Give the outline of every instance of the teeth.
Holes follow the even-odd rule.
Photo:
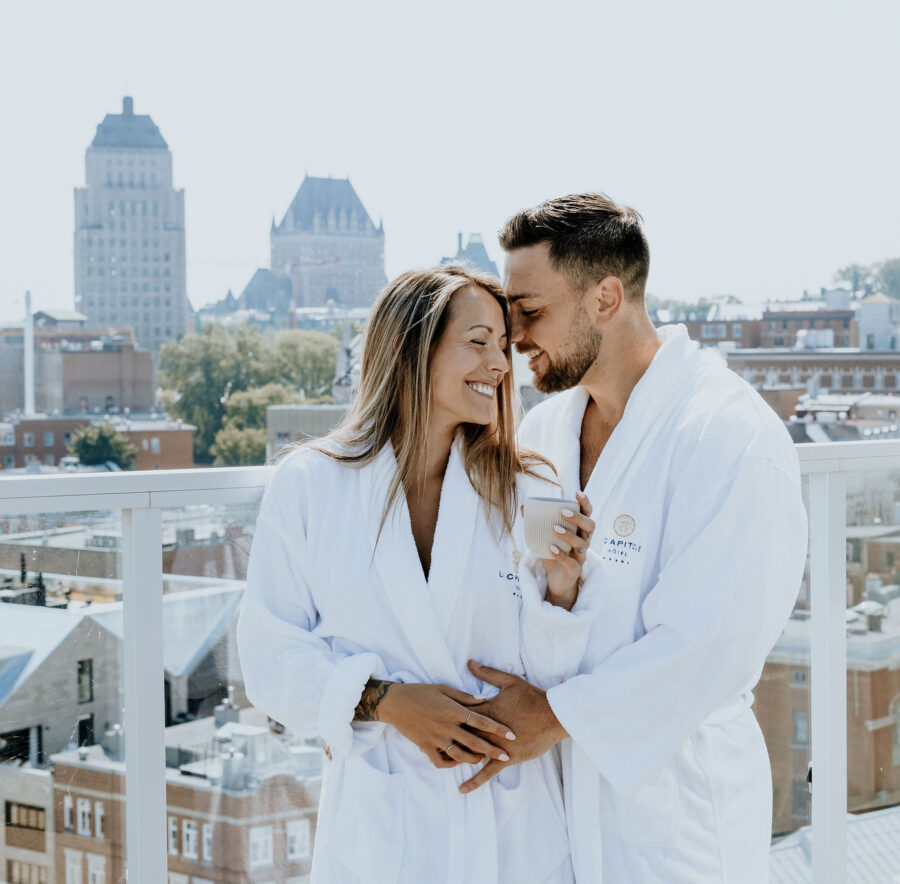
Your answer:
[[[467,382],[469,387],[475,391],[483,395],[492,397],[494,396],[495,388],[489,385],[471,382]]]

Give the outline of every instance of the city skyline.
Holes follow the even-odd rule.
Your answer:
[[[305,174],[350,178],[374,222],[384,218],[388,277],[410,266],[435,263],[453,247],[458,232],[482,234],[491,259],[502,262],[494,233],[511,211],[572,190],[602,189],[643,212],[653,253],[649,292],[682,301],[728,292],[748,301],[787,297],[830,283],[834,270],[851,262],[870,263],[900,253],[900,219],[891,167],[891,124],[883,117],[898,10],[863,2],[850,10],[826,4],[787,14],[771,1],[744,12],[700,4],[600,10],[562,3],[552,20],[536,19],[528,6],[486,8],[467,3],[424,21],[402,2],[385,11],[354,4],[305,10],[281,3],[256,10],[248,21],[237,4],[179,6],[162,1],[146,16],[106,2],[93,5],[89,24],[81,12],[56,2],[47,28],[47,10],[21,6],[6,14],[8,41],[0,60],[11,89],[3,104],[8,137],[0,151],[10,178],[0,222],[5,249],[0,322],[19,320],[28,288],[39,308],[72,308],[72,191],[83,184],[84,153],[99,121],[128,95],[160,126],[173,152],[175,185],[186,193],[188,295],[195,308],[242,288],[266,259],[271,220],[282,217]],[[879,121],[879,137],[863,137],[860,120]]]

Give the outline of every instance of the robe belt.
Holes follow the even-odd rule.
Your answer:
[[[702,724],[705,725],[724,725],[732,722],[740,718],[745,712],[751,708],[754,698],[752,692],[748,691],[737,698],[732,702],[722,706],[715,710]]]

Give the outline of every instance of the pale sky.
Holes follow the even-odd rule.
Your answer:
[[[122,95],[133,95],[136,113],[150,114],[173,151],[175,184],[186,191],[188,294],[196,307],[244,287],[256,267],[268,266],[270,222],[283,216],[305,173],[349,177],[374,220],[385,219],[387,276],[454,252],[457,232],[480,232],[499,264],[496,230],[513,210],[568,192],[599,189],[642,212],[652,253],[649,292],[683,300],[730,292],[747,301],[792,297],[830,282],[836,268],[900,255],[900,180],[897,165],[896,83],[900,4],[884,2],[596,2],[343,2],[163,0],[124,3],[10,0],[0,10],[0,173],[0,322],[21,318],[25,288],[32,291],[35,308],[73,307],[73,188],[84,184],[84,153],[105,113],[120,113]]]

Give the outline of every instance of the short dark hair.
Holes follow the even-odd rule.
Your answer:
[[[520,211],[508,219],[499,233],[500,244],[506,252],[545,242],[549,243],[551,261],[556,269],[566,274],[575,285],[584,290],[609,275],[621,279],[627,298],[642,300],[649,270],[649,246],[642,228],[642,218],[634,209],[618,204],[601,192],[569,195],[546,201],[533,208]]]

